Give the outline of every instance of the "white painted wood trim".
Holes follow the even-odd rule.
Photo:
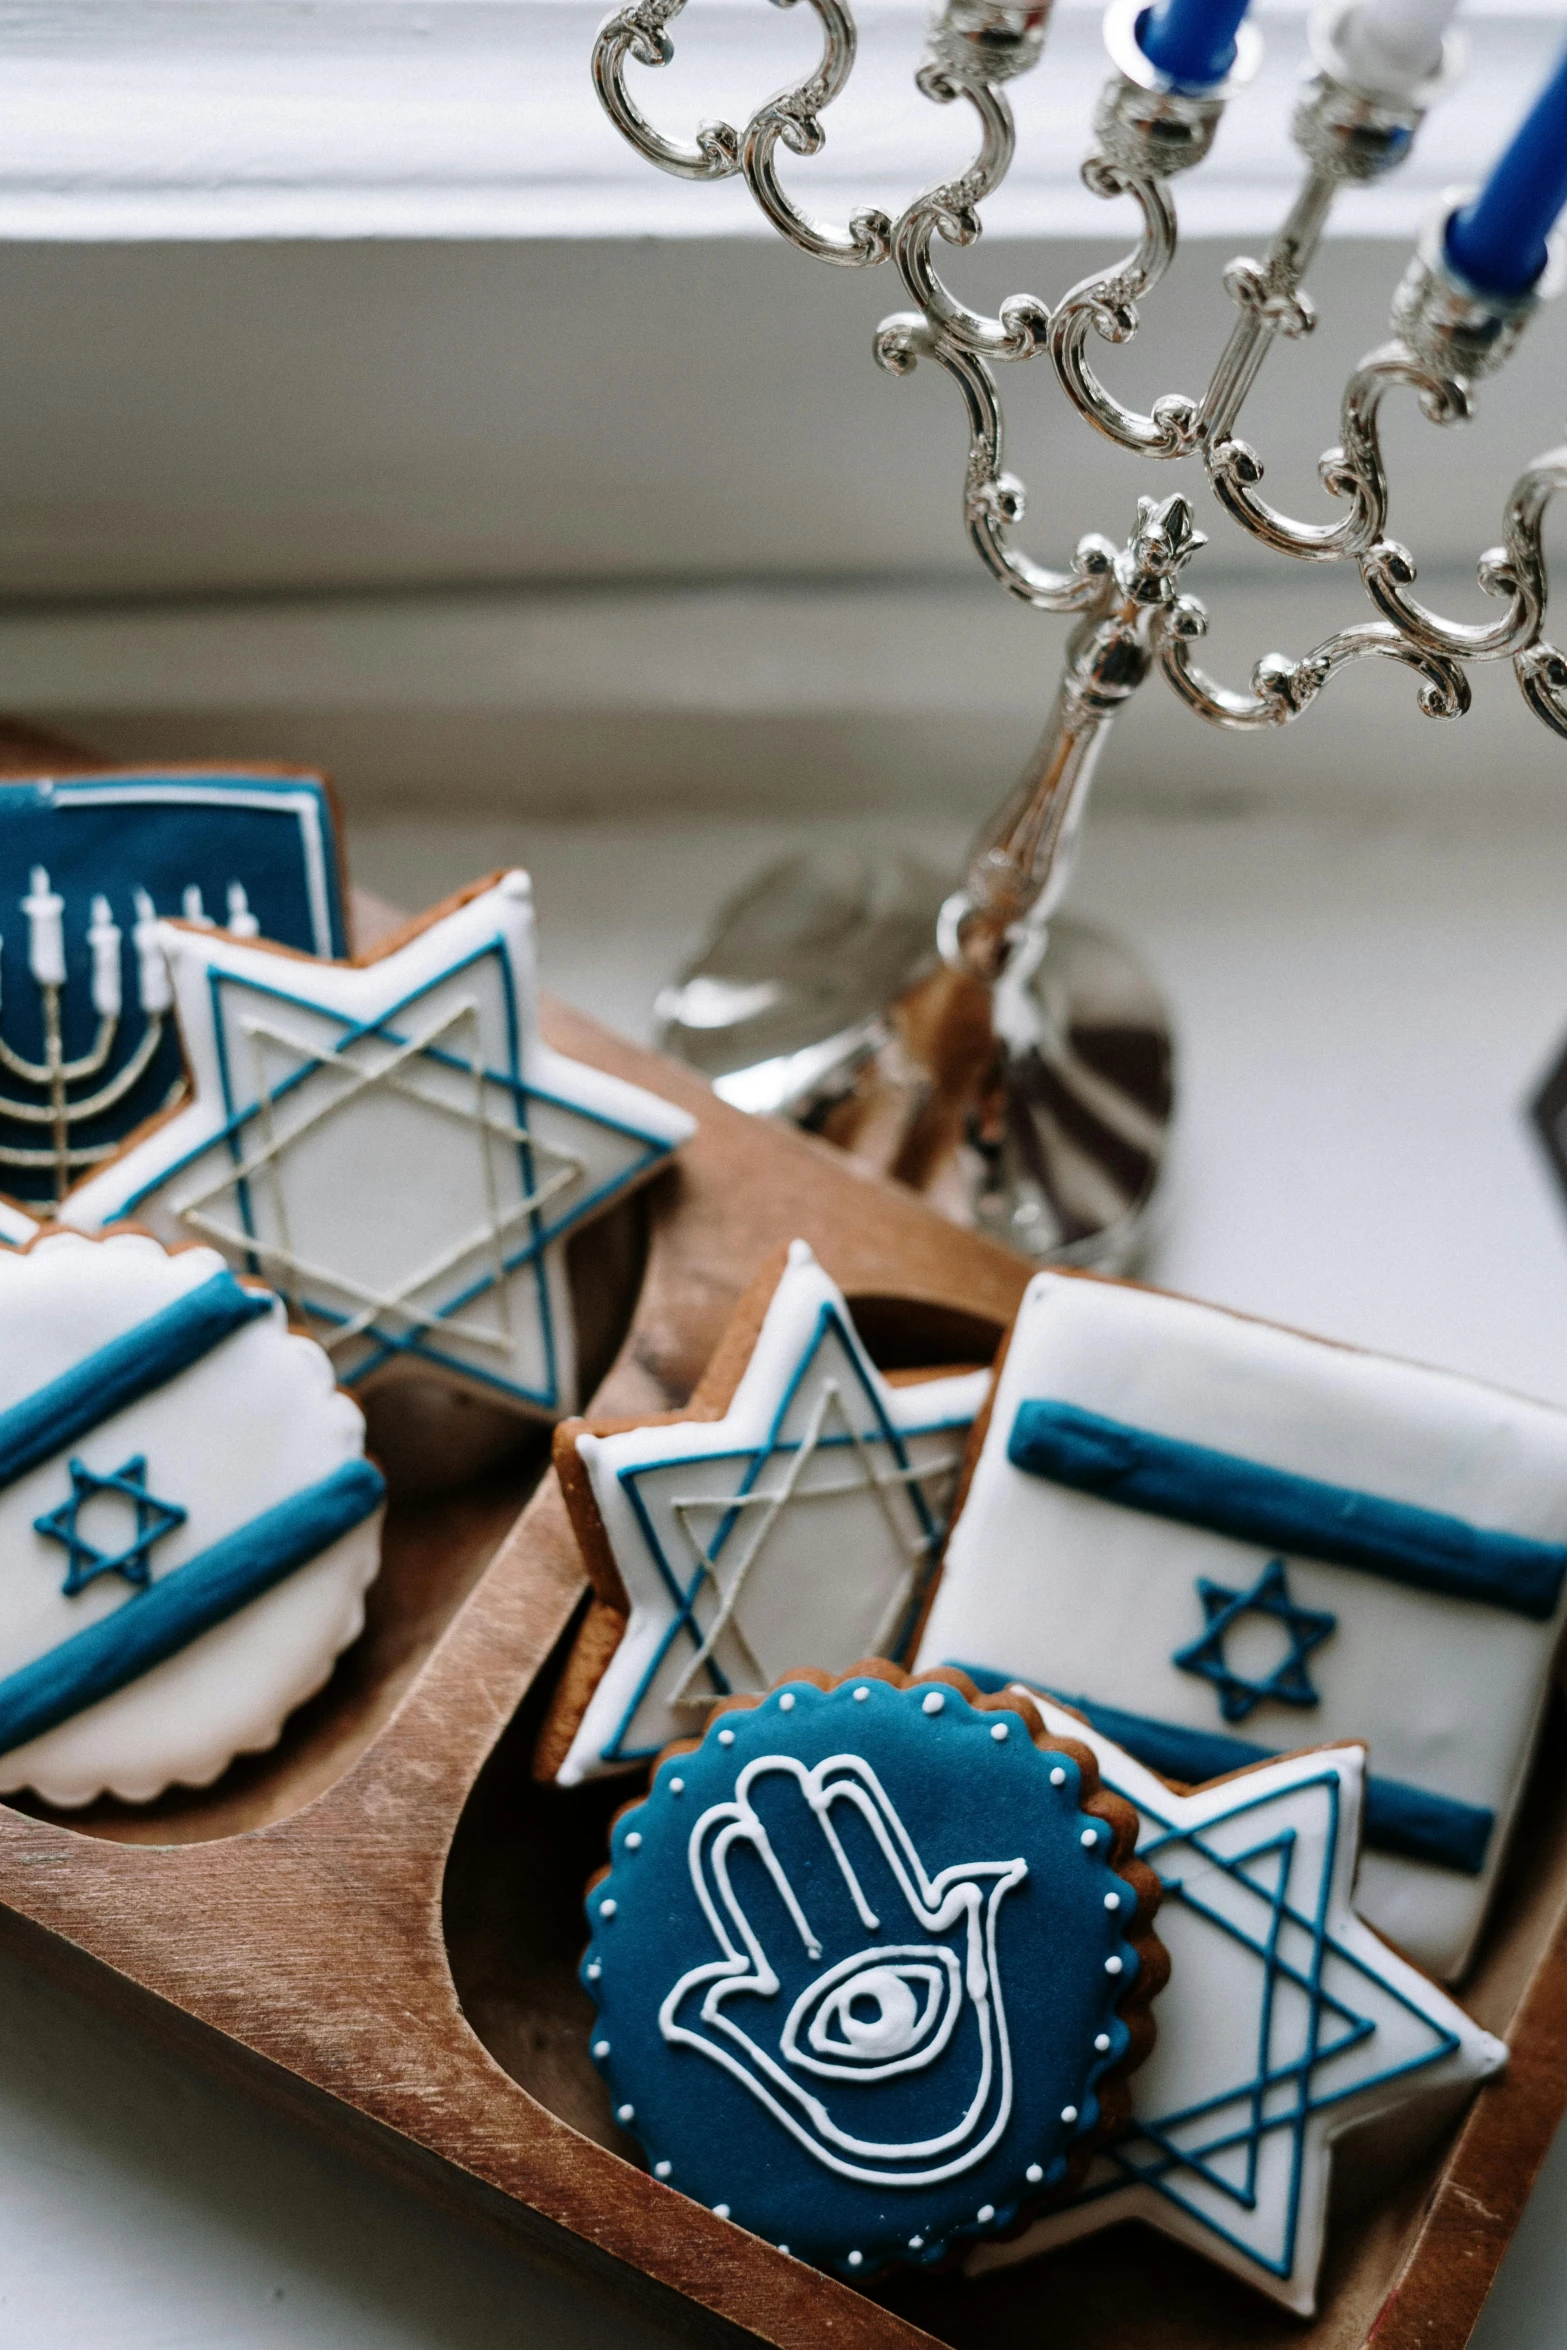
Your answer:
[[[269,238],[691,236],[768,234],[741,186],[698,187],[659,175],[623,147],[592,99],[586,64],[602,0],[137,0],[12,0],[0,16],[0,238],[82,240]],[[869,200],[895,211],[921,187],[964,162],[973,133],[960,109],[934,110],[911,89],[926,10],[915,0],[861,0],[862,52],[854,83],[828,118],[829,146],[815,163],[791,167],[816,210],[838,216]],[[1439,188],[1483,173],[1561,36],[1555,0],[1483,0],[1469,10],[1473,65],[1461,94],[1432,117],[1410,167],[1387,187],[1347,195],[1335,219],[1336,234],[1411,235]],[[1097,234],[1117,224],[1077,179],[1105,66],[1095,0],[1059,0],[1044,66],[1016,89],[1020,161],[986,214],[991,236]],[[1281,214],[1295,170],[1285,131],[1306,48],[1300,0],[1260,0],[1269,53],[1260,82],[1232,110],[1210,164],[1180,190],[1190,233],[1255,235]],[[715,111],[736,119],[813,60],[818,42],[807,8],[781,14],[756,0],[696,0],[678,28],[675,67],[647,80],[649,108],[678,130]]]

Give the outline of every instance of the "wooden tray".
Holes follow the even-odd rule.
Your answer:
[[[7,1944],[383,2166],[676,2319],[693,2339],[753,2338],[784,2346],[990,2344],[1015,2321],[1056,2350],[1176,2350],[1280,2343],[1432,2350],[1466,2339],[1567,2097],[1567,1739],[1554,1724],[1519,1843],[1531,1860],[1508,1881],[1466,2004],[1513,2043],[1514,2063],[1442,2158],[1335,2218],[1322,2317],[1306,2326],[1151,2232],[1120,2230],[983,2282],[906,2277],[863,2295],[785,2256],[655,2182],[628,2158],[587,2053],[588,2007],[574,1974],[585,1936],[580,1897],[627,1781],[566,1794],[530,1783],[530,1744],[585,1585],[542,1440],[474,1429],[490,1465],[443,1494],[407,1474],[399,1425],[383,1411],[374,1430],[394,1484],[385,1563],[365,1635],[273,1753],[238,1764],[212,1789],[135,1811],[104,1803],[84,1815],[0,1805],[0,1931]],[[607,1368],[594,1408],[626,1413],[681,1405],[758,1261],[782,1239],[802,1234],[846,1289],[872,1352],[888,1367],[979,1358],[992,1347],[1027,1278],[1018,1260],[937,1220],[910,1195],[854,1172],[824,1144],[729,1111],[687,1074],[552,1006],[545,1031],[560,1048],[689,1104],[700,1131],[654,1189],[579,1239],[573,1269],[585,1360]]]

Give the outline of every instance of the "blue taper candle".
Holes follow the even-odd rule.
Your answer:
[[[1223,81],[1235,64],[1237,32],[1250,0],[1157,0],[1138,27],[1138,43],[1149,62],[1172,82],[1185,88],[1204,89]]]
[[[1546,240],[1567,200],[1567,55],[1566,51],[1474,203],[1454,215],[1447,232],[1447,256],[1457,272],[1481,293],[1514,297],[1530,288],[1546,266]]]

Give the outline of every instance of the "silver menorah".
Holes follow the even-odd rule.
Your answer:
[[[1391,336],[1354,367],[1343,392],[1339,441],[1319,462],[1336,515],[1300,521],[1266,502],[1262,456],[1237,433],[1244,405],[1274,344],[1308,335],[1316,316],[1303,281],[1340,190],[1387,176],[1407,159],[1428,107],[1462,67],[1458,36],[1436,37],[1421,71],[1380,72],[1352,12],[1336,0],[1311,23],[1312,71],[1292,121],[1304,168],[1297,198],[1261,260],[1241,255],[1223,273],[1237,316],[1202,397],[1170,392],[1142,413],[1121,403],[1094,372],[1091,343],[1127,344],[1178,247],[1172,182],[1204,161],[1227,105],[1257,69],[1261,38],[1243,23],[1227,79],[1201,91],[1174,85],[1142,54],[1137,31],[1148,0],[1112,0],[1103,24],[1111,64],[1082,177],[1096,196],[1132,198],[1142,217],[1136,248],[1050,301],[1022,292],[985,317],[960,302],[937,271],[934,242],[969,247],[1015,152],[1007,84],[1039,63],[1050,8],[950,0],[935,15],[914,81],[930,101],[971,106],[980,126],[978,154],[963,175],[919,194],[897,219],[867,208],[842,228],[808,217],[779,178],[780,155],[809,158],[823,147],[822,113],[849,79],[857,36],[846,0],[810,0],[825,37],[817,71],[762,105],[742,130],[708,121],[687,146],[656,131],[631,95],[627,67],[667,65],[681,0],[638,0],[603,25],[592,59],[598,93],[613,122],[649,162],[692,181],[743,176],[765,216],[800,251],[841,267],[893,264],[913,305],[881,323],[874,354],[895,375],[933,361],[959,389],[969,429],[962,516],[978,557],[1008,593],[1041,612],[1076,616],[1062,679],[1041,743],[1015,789],[980,836],[936,927],[940,966],[894,1005],[870,1061],[853,1071],[855,1108],[838,1129],[847,1142],[884,1118],[889,1086],[906,1097],[901,1170],[928,1181],[941,1148],[908,1151],[909,1121],[968,1150],[967,1212],[1031,1254],[1060,1253],[1060,1217],[1041,1213],[1063,1090],[1085,1087],[1043,983],[1051,919],[1066,888],[1093,770],[1114,716],[1155,668],[1188,707],[1217,727],[1246,730],[1292,724],[1347,665],[1375,656],[1413,669],[1426,714],[1452,718],[1469,707],[1468,663],[1510,661],[1528,706],[1553,731],[1567,736],[1567,661],[1545,638],[1547,582],[1540,535],[1547,501],[1567,480],[1567,445],[1548,452],[1524,472],[1505,505],[1502,542],[1479,558],[1479,586],[1501,609],[1487,625],[1446,619],[1416,598],[1413,556],[1392,536],[1378,418],[1389,391],[1411,390],[1431,423],[1448,426],[1472,414],[1478,384],[1506,363],[1534,311],[1562,280],[1562,251],[1525,293],[1488,297],[1460,278],[1446,258],[1445,226],[1472,191],[1450,192],[1421,242],[1392,302]],[[1372,607],[1296,660],[1268,653],[1243,691],[1219,683],[1197,663],[1208,617],[1181,577],[1205,541],[1185,497],[1142,498],[1126,544],[1090,533],[1060,569],[1038,563],[1016,544],[1025,486],[1006,469],[998,367],[1043,359],[1078,414],[1102,436],[1147,460],[1198,457],[1224,513],[1273,553],[1303,562],[1353,564]],[[1124,1228],[1097,1253],[1126,1256]],[[963,1026],[977,1040],[965,1056],[953,1039]]]
[[[78,1056],[68,1056],[65,1047],[67,971],[65,901],[42,866],[35,866],[20,906],[27,923],[28,974],[37,992],[44,1055],[38,1061],[23,1055],[0,1033],[0,1066],[26,1090],[19,1094],[0,1091],[0,1118],[49,1135],[46,1143],[0,1142],[0,1166],[48,1172],[58,1201],[76,1173],[105,1159],[119,1147],[119,1139],[81,1140],[82,1128],[109,1115],[126,1101],[151,1066],[163,1041],[172,1005],[171,982],[157,936],[158,913],[146,889],[133,890],[132,945],[137,964],[137,998],[143,1026],[128,1057],[110,1073],[125,1021],[122,963],[123,936],[105,894],[93,895],[85,937],[91,960],[90,995],[96,1025],[91,1046]],[[242,883],[227,887],[227,929],[236,936],[255,937],[260,931]],[[198,885],[182,891],[181,918],[211,928]],[[4,940],[0,936],[0,984],[4,984]]]

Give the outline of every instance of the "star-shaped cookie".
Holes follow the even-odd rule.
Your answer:
[[[538,1770],[569,1785],[644,1761],[672,1739],[700,1731],[715,1700],[762,1689],[796,1667],[840,1671],[864,1655],[897,1656],[907,1639],[934,1564],[970,1426],[988,1388],[987,1371],[893,1382],[876,1370],[856,1333],[844,1296],[802,1241],[794,1242],[761,1316],[744,1305],[687,1414],[611,1429],[576,1423],[556,1431],[556,1462],[598,1597],[541,1740]]]
[[[1137,1851],[1164,1883],[1158,1928],[1172,1958],[1154,2051],[1131,2080],[1132,2125],[1096,2159],[1078,2195],[1013,2241],[974,2253],[971,2273],[1011,2264],[1131,2217],[1141,2218],[1221,2264],[1304,2317],[1312,2313],[1325,2233],[1334,2140],[1350,2130],[1373,2159],[1407,2160],[1413,2146],[1449,2125],[1477,2083],[1504,2065],[1508,2051],[1350,1910],[1359,1842],[1365,1751],[1351,1744],[1287,1756],[1181,1795],[1074,1714],[1029,1692],[1052,1734],[1076,1737],[1093,1750],[1105,1787],[1132,1802],[1142,1818]]]
[[[658,1166],[694,1128],[689,1115],[664,1100],[552,1051],[537,1035],[531,887],[516,871],[475,886],[361,963],[331,963],[186,924],[160,924],[190,1078],[191,1100],[67,1195],[60,1219],[88,1231],[131,1217],[170,1243],[204,1240],[284,1294],[292,1318],[324,1346],[345,1386],[404,1370],[437,1372],[540,1416],[555,1418],[576,1404],[573,1322],[565,1268],[566,1236]]]

